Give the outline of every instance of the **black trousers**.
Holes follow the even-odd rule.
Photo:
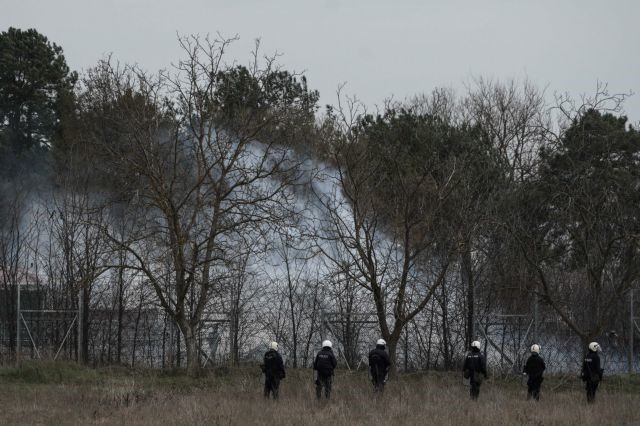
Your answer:
[[[596,392],[599,384],[599,381],[593,381],[587,380],[586,383],[586,391],[587,399],[588,403],[594,403],[595,401]]]
[[[266,375],[265,381],[264,392],[264,398],[268,398],[271,393],[274,399],[278,399],[279,395],[279,390],[280,378],[275,376],[270,375]]]
[[[332,375],[323,375],[319,373],[316,380],[316,393],[317,399],[321,399],[322,395],[322,390],[324,387],[324,393],[326,398],[329,399],[330,397],[332,386]]]
[[[470,379],[470,396],[472,400],[476,400],[479,396],[481,383],[476,381],[472,379],[471,381]]]
[[[374,373],[376,372],[371,372],[372,383],[373,383],[374,388],[374,392],[383,393],[385,384],[385,379],[386,375],[378,374]]]
[[[527,383],[528,389],[528,393],[527,400],[532,398],[537,401],[539,400],[540,389],[544,377],[529,377]]]

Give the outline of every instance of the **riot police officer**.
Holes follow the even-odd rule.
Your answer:
[[[588,352],[583,361],[581,377],[585,383],[586,389],[586,394],[588,403],[594,403],[597,389],[600,382],[603,376],[603,370],[600,364],[600,358],[598,354],[601,349],[600,345],[596,342],[591,342],[588,346]]]
[[[277,342],[270,342],[270,349],[265,353],[263,365],[261,366],[265,375],[264,390],[264,397],[268,398],[271,393],[274,399],[278,399],[279,395],[279,389],[280,381],[285,378],[285,372],[283,360],[281,356],[278,352],[278,346]]]
[[[528,385],[528,393],[527,400],[532,398],[536,401],[539,400],[540,389],[543,381],[543,373],[546,368],[545,362],[539,354],[540,350],[540,346],[537,344],[531,345],[531,354],[524,365],[523,374],[528,375],[527,387]]]
[[[382,393],[384,391],[384,387],[390,367],[390,358],[386,350],[386,341],[383,339],[378,339],[375,349],[371,350],[368,357],[370,373],[374,388],[374,392]]]
[[[475,341],[471,343],[471,351],[467,355],[464,363],[463,370],[464,377],[470,381],[470,395],[472,400],[476,400],[479,395],[481,385],[484,379],[487,378],[486,363],[485,357],[483,355],[480,351],[481,345],[479,341]]]
[[[332,342],[328,340],[322,341],[322,348],[316,356],[313,367],[317,375],[315,383],[316,385],[316,393],[317,399],[321,399],[322,394],[322,390],[324,387],[324,393],[326,398],[329,399],[332,388],[332,381],[337,362],[332,350]]]

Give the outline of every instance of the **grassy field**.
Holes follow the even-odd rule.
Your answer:
[[[192,379],[179,372],[133,371],[124,368],[84,369],[68,364],[27,363],[18,368],[0,368],[0,424],[125,424],[144,425],[165,424],[188,425],[233,424],[379,424],[508,425],[523,424],[640,425],[640,378],[612,377],[603,381],[595,406],[586,404],[581,382],[576,379],[548,378],[543,385],[542,400],[538,403],[525,401],[526,389],[520,379],[490,379],[483,386],[479,401],[469,402],[468,392],[459,375],[451,373],[428,373],[401,375],[389,383],[383,398],[374,398],[365,374],[339,372],[335,380],[333,399],[327,403],[315,401],[311,370],[290,370],[282,384],[280,402],[266,401],[262,398],[261,377],[256,367],[214,371],[199,379]]]

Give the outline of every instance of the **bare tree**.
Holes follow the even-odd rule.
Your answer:
[[[481,133],[482,141],[488,146],[508,182],[523,182],[535,172],[539,152],[547,140],[551,122],[544,92],[527,80],[521,83],[515,80],[503,82],[479,78],[469,88],[466,96],[462,102],[462,120],[477,126]]]
[[[467,321],[465,343],[466,347],[478,337],[477,323],[481,309],[486,310],[487,300],[480,296],[487,294],[486,284],[495,285],[495,277],[486,279],[486,274],[496,274],[502,266],[514,263],[513,247],[508,244],[509,239],[502,225],[510,213],[509,206],[510,195],[517,187],[535,174],[540,150],[547,141],[549,124],[548,108],[545,99],[545,92],[526,80],[519,82],[515,80],[503,82],[478,77],[472,83],[458,105],[454,118],[455,124],[467,126],[473,131],[476,142],[471,163],[460,192],[458,215],[461,225],[460,273],[463,287],[467,289],[466,300]],[[512,285],[508,278],[505,285]]]
[[[291,159],[287,149],[269,137],[271,130],[306,117],[309,97],[299,96],[289,90],[293,86],[306,94],[293,77],[278,71],[272,58],[267,58],[263,67],[256,51],[249,67],[230,68],[223,64],[224,53],[232,40],[203,40],[193,37],[179,40],[187,57],[177,65],[174,73],[163,73],[154,77],[132,68],[121,71],[106,62],[87,84],[88,94],[99,101],[100,113],[117,123],[118,137],[104,143],[100,134],[93,133],[93,141],[98,143],[111,177],[136,180],[122,182],[121,189],[131,188],[126,196],[131,214],[135,219],[135,230],[125,239],[119,238],[108,226],[102,229],[117,249],[125,249],[133,260],[127,266],[142,273],[154,289],[162,307],[178,325],[185,341],[189,373],[196,374],[199,368],[198,330],[214,288],[221,284],[217,272],[234,259],[237,242],[251,236],[259,239],[243,245],[255,248],[260,247],[261,226],[281,220],[289,214],[289,194],[285,189],[295,178],[297,163]],[[171,263],[169,271],[159,265]],[[278,84],[283,78],[287,84]]]
[[[438,287],[443,283],[458,243],[445,237],[457,234],[446,220],[449,197],[457,182],[457,165],[453,156],[440,157],[445,151],[439,151],[444,135],[438,133],[445,125],[433,117],[417,114],[410,109],[387,110],[385,115],[375,118],[364,116],[356,101],[349,100],[329,115],[334,131],[329,134],[334,151],[335,170],[327,172],[325,177],[334,188],[331,193],[318,193],[318,199],[326,214],[318,234],[320,238],[319,248],[327,259],[366,290],[372,297],[382,337],[387,341],[392,359],[395,360],[397,345],[405,326],[425,307]],[[370,120],[370,129],[363,121]]]
[[[29,259],[29,246],[33,231],[32,226],[24,226],[23,220],[27,207],[28,192],[20,190],[18,186],[7,189],[2,188],[3,203],[0,209],[0,291],[3,296],[0,320],[6,328],[10,352],[15,352],[16,348],[17,304],[17,286],[25,283],[25,276],[29,271],[28,265]]]
[[[49,244],[44,252],[46,256],[43,269],[47,271],[48,285],[57,287],[58,308],[72,309],[77,308],[80,316],[78,322],[81,328],[79,335],[81,339],[78,359],[85,363],[88,359],[90,322],[94,283],[107,269],[107,247],[99,232],[99,227],[102,216],[100,209],[96,207],[96,202],[88,191],[81,192],[70,190],[53,194],[51,200],[45,200],[43,209],[46,214],[41,225],[45,226]]]

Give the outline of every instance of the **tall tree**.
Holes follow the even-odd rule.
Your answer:
[[[601,336],[615,316],[621,299],[640,276],[640,217],[637,212],[640,201],[640,133],[632,127],[627,127],[627,118],[590,109],[576,117],[556,145],[543,149],[539,177],[523,187],[517,202],[521,204],[521,214],[514,228],[526,258],[536,271],[540,296],[584,342]]]
[[[467,139],[464,132],[449,126],[437,117],[419,113],[409,108],[389,109],[381,116],[358,115],[354,121],[343,111],[356,111],[349,106],[332,118],[338,127],[340,122],[349,124],[333,135],[339,138],[334,142],[336,171],[327,177],[334,180],[341,193],[319,196],[327,215],[320,233],[323,243],[319,244],[324,254],[340,271],[370,293],[382,336],[387,341],[391,358],[395,360],[397,344],[407,324],[424,309],[438,287],[443,284],[458,247],[456,223],[449,220],[453,211],[452,193],[459,182],[459,170],[464,169],[464,160],[454,148],[459,142]]]
[[[73,87],[77,78],[76,73],[70,72],[61,48],[34,29],[24,30],[10,28],[0,34],[0,131],[5,155],[19,155],[23,153],[46,150],[51,146],[56,134],[60,129],[60,121],[72,98]]]
[[[105,227],[104,232],[116,247],[127,252],[130,260],[127,267],[140,273],[155,292],[161,306],[179,327],[185,342],[189,374],[196,374],[200,366],[198,339],[203,318],[208,315],[214,293],[219,291],[227,278],[229,265],[246,255],[246,250],[259,250],[263,224],[271,226],[290,214],[291,194],[286,191],[288,184],[297,179],[297,162],[291,159],[288,150],[269,137],[268,131],[288,122],[304,110],[299,99],[286,99],[288,87],[272,87],[268,83],[275,69],[272,60],[263,68],[257,61],[251,68],[250,91],[269,101],[264,104],[231,104],[220,102],[221,94],[220,76],[234,73],[223,64],[224,53],[231,40],[204,41],[195,37],[181,40],[186,56],[173,73],[150,76],[133,68],[121,73],[106,63],[87,85],[94,92],[88,98],[98,103],[98,117],[104,114],[106,127],[96,126],[88,129],[88,137],[99,147],[104,173],[117,183],[122,200],[126,200],[127,219],[134,223],[133,230],[124,237]]]
[[[499,291],[510,299],[529,303],[529,294],[523,295],[518,288],[514,288],[514,282],[526,281],[527,268],[513,268],[514,262],[523,261],[513,256],[519,252],[509,245],[513,242],[500,224],[510,216],[509,202],[511,194],[525,181],[535,173],[540,147],[544,144],[548,126],[547,108],[544,92],[526,80],[522,82],[512,80],[503,82],[490,79],[477,78],[461,102],[460,113],[465,121],[472,125],[478,136],[477,159],[466,171],[470,172],[465,182],[465,192],[460,201],[464,244],[460,261],[462,282],[467,291],[467,324],[465,338],[465,347],[478,338],[480,322],[487,326],[489,310],[495,309],[495,290]]]

